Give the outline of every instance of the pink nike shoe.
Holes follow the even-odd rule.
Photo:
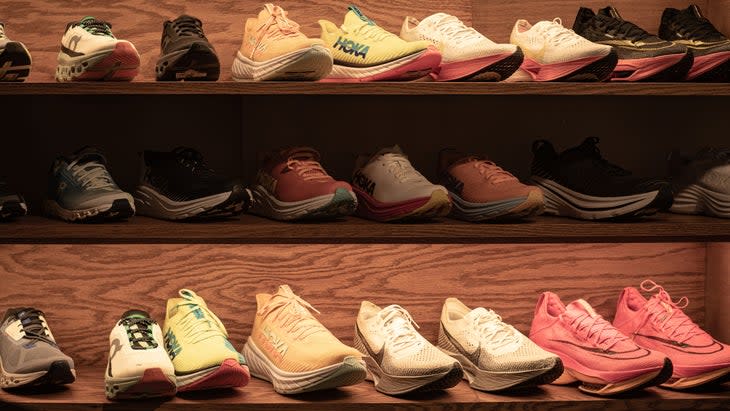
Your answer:
[[[611,395],[661,384],[672,375],[672,363],[664,354],[640,347],[599,315],[593,309],[587,302],[581,299],[572,302],[566,307],[555,293],[544,292],[538,301],[529,337],[542,348],[560,356],[564,366],[564,374],[553,384],[567,384],[577,381],[581,381],[580,390],[594,395]]]
[[[681,389],[691,388],[711,382],[730,381],[730,346],[719,342],[693,322],[682,310],[689,302],[685,296],[676,302],[672,301],[670,295],[660,286],[649,279],[641,283],[641,289],[647,292],[658,291],[647,301],[636,288],[628,287],[624,289],[619,299],[613,324],[642,347],[661,352],[671,359],[673,366],[673,375],[661,387]]]

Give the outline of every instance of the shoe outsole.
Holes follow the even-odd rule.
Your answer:
[[[659,371],[639,376],[630,380],[612,384],[599,384],[582,381],[578,387],[579,390],[588,394],[599,396],[609,396],[621,394],[626,392],[643,390],[643,389],[659,385],[667,380],[673,374],[673,367],[670,359],[665,358],[663,366]]]
[[[463,369],[459,366],[455,366],[445,375],[439,379],[422,386],[416,389],[402,394],[416,394],[428,392],[448,389],[458,385],[463,378]]]
[[[350,191],[341,188],[336,190],[335,194],[331,202],[324,206],[314,210],[305,215],[303,219],[315,220],[324,219],[334,219],[339,218],[353,214],[357,207],[357,203],[356,199]]]
[[[56,209],[60,205],[47,206],[47,212],[52,216],[69,222],[84,223],[96,223],[108,221],[124,220],[132,217],[135,213],[135,209],[129,201],[125,199],[118,199],[113,201],[108,208],[104,207],[100,207],[84,210],[63,210],[63,213]],[[106,208],[104,211],[100,210]]]
[[[27,207],[25,203],[20,201],[5,201],[0,207],[0,221],[5,220],[9,220],[21,217],[27,215]]]
[[[217,55],[213,49],[205,44],[201,43],[193,43],[187,50],[177,51],[160,57],[156,64],[156,77],[157,81],[218,81],[220,74],[220,63]]]
[[[620,72],[622,71],[615,71],[612,75],[611,81],[626,81],[649,82],[673,82],[684,81],[693,64],[694,58],[693,54],[689,51],[683,55],[683,57],[674,64],[669,66],[662,70],[654,74],[644,77],[640,74],[640,70]]]
[[[249,191],[242,186],[238,185],[233,187],[233,189],[228,198],[223,202],[191,218],[207,218],[216,217],[237,216],[248,210],[251,204],[251,195]]]
[[[153,368],[145,370],[142,376],[135,382],[123,388],[121,384],[109,383],[106,384],[106,392],[107,398],[119,400],[138,399],[161,397],[170,397],[176,395],[177,389],[175,382],[166,376],[160,368]]]
[[[496,391],[497,392],[507,391],[548,384],[550,384],[562,375],[564,371],[564,367],[561,360],[558,358],[554,366],[542,374],[537,375],[530,379],[521,382],[505,389]]]
[[[140,63],[140,58],[138,52],[131,43],[124,41],[116,44],[114,49],[110,50],[105,54],[95,55],[87,59],[74,62],[72,65],[58,65],[56,71],[56,80],[60,82],[75,81],[131,81],[138,75]]]
[[[17,82],[22,82],[28,77],[31,67],[31,57],[24,47],[19,42],[8,42],[0,56],[0,81]]]
[[[670,375],[666,380],[658,384],[661,388],[677,391],[691,389],[705,385],[716,384],[722,384],[726,382],[730,382],[730,367],[716,370],[692,377],[678,378]]]
[[[719,82],[726,83],[730,82],[730,60],[729,60],[722,64],[721,64],[705,73],[691,80],[695,82]]]
[[[317,81],[328,75],[332,69],[333,61],[330,53],[323,45],[316,45],[299,50],[262,62],[255,62],[247,58],[238,51],[231,69],[233,80],[242,82],[251,81]]]
[[[182,392],[240,387],[242,387],[248,384],[250,380],[250,374],[248,368],[240,364],[235,359],[227,359],[216,369],[212,372],[202,377],[184,385],[179,385],[176,392]]]
[[[450,192],[453,205],[451,211],[451,215],[455,218],[462,220],[471,222],[502,221],[507,221],[531,217],[543,213],[545,209],[545,202],[541,189],[535,189],[525,197],[489,203],[470,203],[465,201],[456,193]]]
[[[76,375],[75,370],[71,367],[67,361],[59,360],[51,363],[46,373],[37,378],[18,385],[18,382],[12,377],[3,374],[0,384],[4,389],[17,389],[21,390],[28,387],[51,386],[67,385],[73,383],[76,379]]]
[[[134,200],[137,206],[138,214],[166,220],[172,220],[176,221],[237,216],[247,210],[251,204],[251,193],[240,184],[234,185],[231,191],[184,202],[174,202],[161,193],[154,187],[144,184],[138,187],[134,194]]]
[[[521,49],[518,47],[515,53],[505,59],[499,61],[461,80],[466,81],[501,81],[510,77],[514,72],[518,70],[524,59],[524,55]]]
[[[561,82],[601,82],[607,80],[611,75],[618,62],[618,55],[615,50],[611,50],[611,52],[601,59],[594,62],[574,72],[555,80]]]

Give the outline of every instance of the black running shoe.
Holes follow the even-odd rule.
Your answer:
[[[13,41],[6,37],[4,30],[4,23],[0,23],[0,81],[15,81],[17,82],[24,81],[29,74],[31,67],[31,57],[29,52],[25,46],[19,42]]]
[[[697,5],[691,5],[687,9],[681,10],[670,8],[666,8],[663,13],[659,30],[659,35],[662,39],[674,42],[685,46],[694,53],[694,62],[687,76],[687,80],[723,82],[730,82],[730,40],[715,28],[711,22],[703,16]]]
[[[667,181],[656,179],[635,177],[628,171],[605,160],[601,155],[597,146],[599,139],[595,137],[589,137],[580,145],[558,154],[549,141],[537,140],[533,145],[532,181],[542,188],[546,204],[545,213],[589,220],[635,217],[653,214],[660,210],[665,210],[672,206],[672,189]]]
[[[215,81],[219,78],[220,70],[220,64],[215,50],[204,34],[201,21],[193,16],[183,15],[176,19],[164,22],[161,44],[161,54],[156,65],[156,77],[158,81],[177,81],[181,80],[194,81]]]
[[[593,42],[613,46],[618,54],[618,63],[611,76],[611,80],[618,81],[683,81],[692,65],[693,57],[692,53],[683,45],[663,40],[656,36],[651,34],[634,24],[623,19],[615,8],[609,6],[602,9],[596,14],[589,8],[581,7],[576,17],[573,28],[576,33]]]
[[[139,214],[169,220],[178,220],[199,217],[224,216],[238,215],[249,207],[251,199],[250,194],[239,181],[219,175],[205,164],[201,153],[191,148],[180,147],[170,152],[145,151],[142,155],[144,174],[134,196]]]
[[[0,180],[0,221],[7,220],[23,216],[27,214],[27,206],[22,196],[9,189],[6,183]]]

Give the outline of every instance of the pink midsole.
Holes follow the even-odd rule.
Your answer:
[[[730,51],[715,53],[703,56],[695,56],[693,64],[688,74],[687,79],[692,80],[701,75],[724,63],[730,59]]]
[[[435,72],[437,81],[447,81],[454,80],[468,76],[490,66],[495,63],[500,61],[513,55],[515,53],[504,53],[501,54],[463,61],[442,64]]]
[[[430,196],[394,203],[384,203],[375,199],[365,192],[354,186],[353,190],[356,194],[358,198],[358,205],[357,214],[369,218],[381,221],[392,219],[407,215],[425,204],[430,200]]]
[[[562,63],[558,63],[547,65],[543,65],[529,58],[525,57],[524,61],[520,68],[530,74],[534,81],[549,81],[558,79],[589,65],[594,62],[602,59],[606,57],[606,55],[602,56],[593,56]]]
[[[634,71],[630,76],[621,78],[611,78],[612,81],[638,81],[652,76],[663,71],[676,64],[685,57],[685,54],[673,54],[669,55],[638,59],[621,59],[614,70],[615,72],[628,71]]]
[[[340,78],[328,77],[319,81],[324,82],[351,82],[355,83],[360,82],[383,81],[396,81],[406,79],[412,79],[413,75],[407,75],[410,73],[423,71],[426,76],[438,66],[441,60],[441,55],[438,50],[429,47],[420,57],[405,64],[394,68],[390,70],[370,76],[355,78]]]

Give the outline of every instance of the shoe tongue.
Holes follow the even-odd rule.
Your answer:
[[[275,296],[292,297],[296,296],[295,295],[289,285],[283,284],[285,285],[280,285],[277,291],[274,295]]]
[[[598,14],[601,15],[613,18],[620,20],[623,20],[617,9],[612,6],[608,6],[604,8],[599,10]]]
[[[405,154],[400,147],[396,144],[395,146],[389,147],[384,148],[377,152],[374,156],[375,157],[386,154],[397,154],[405,156]]]
[[[705,18],[702,13],[700,9],[696,4],[693,4],[683,11],[699,19],[703,19]]]
[[[464,315],[464,319],[468,321],[471,321],[484,316],[488,316],[491,314],[490,313],[487,309],[482,307],[479,307],[475,309]]]
[[[150,315],[146,311],[133,309],[127,311],[122,314],[120,318],[124,319],[129,318],[139,318],[150,319]]]
[[[579,299],[572,302],[566,306],[566,313],[576,316],[587,314],[591,317],[594,318],[599,316],[591,306],[584,299]]]
[[[179,295],[185,300],[194,302],[199,305],[206,307],[207,307],[205,301],[194,292],[191,290],[187,289],[183,289],[179,291]]]
[[[375,22],[370,19],[366,16],[354,5],[348,6],[348,11],[345,16],[343,26],[346,27],[357,27],[366,24],[374,26],[376,25]]]
[[[449,15],[445,13],[436,13],[434,14],[429,16],[423,19],[419,24],[420,25],[421,23],[426,24],[434,24],[446,17],[450,16]]]
[[[97,161],[103,164],[106,164],[106,159],[104,155],[97,149],[92,147],[87,146],[78,150],[73,153],[71,161],[78,160],[77,163],[80,164],[86,163],[92,161]]]
[[[296,147],[282,151],[282,157],[287,158],[291,158],[297,160],[310,160],[319,161],[320,157],[319,153],[315,149],[308,147]]]
[[[87,23],[94,22],[96,21],[95,17],[91,16],[85,16],[79,21],[82,23]]]

